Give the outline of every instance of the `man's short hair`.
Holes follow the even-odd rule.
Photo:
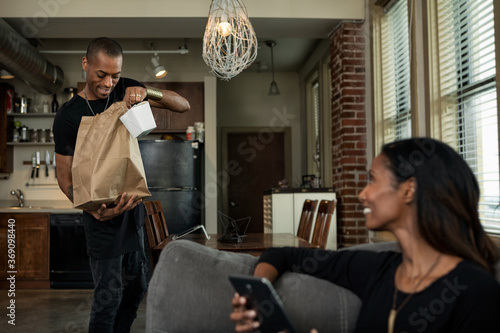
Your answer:
[[[112,39],[105,37],[100,37],[91,41],[88,46],[87,50],[86,57],[89,62],[95,58],[99,52],[102,52],[109,57],[115,58],[116,57],[123,56],[123,52],[121,47],[119,43]]]

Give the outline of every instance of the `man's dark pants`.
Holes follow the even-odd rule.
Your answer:
[[[147,289],[146,274],[145,275],[147,262],[143,261],[144,255],[139,251],[124,254],[114,258],[104,259],[90,259],[90,264],[93,276],[94,284],[94,293],[89,325],[89,333],[98,333],[129,332],[133,322],[136,317],[137,311]]]

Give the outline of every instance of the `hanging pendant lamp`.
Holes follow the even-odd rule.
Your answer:
[[[276,45],[276,41],[269,40],[264,43],[271,48],[271,62],[272,78],[272,82],[271,82],[269,90],[268,95],[281,95],[274,77],[274,62],[273,49]]]
[[[237,75],[253,63],[257,55],[257,39],[255,33],[248,17],[246,9],[242,1],[238,0],[212,0],[210,8],[208,20],[203,40],[203,58],[206,64],[211,68],[211,72],[220,79],[228,80]]]

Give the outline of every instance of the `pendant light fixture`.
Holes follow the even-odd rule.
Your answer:
[[[257,39],[255,33],[248,17],[246,8],[241,0],[212,0],[205,32],[203,40],[203,51],[202,55],[205,62],[211,69],[211,72],[217,77],[224,80],[228,80],[237,75],[253,63],[257,55]]]
[[[272,80],[268,94],[269,95],[281,95],[274,77],[274,62],[273,49],[276,45],[276,42],[272,40],[269,40],[265,42],[267,46],[271,48],[271,64],[272,76]]]

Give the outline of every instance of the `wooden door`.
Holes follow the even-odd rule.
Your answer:
[[[285,132],[274,132],[269,129],[259,129],[251,131],[228,133],[226,139],[227,145],[225,154],[226,158],[223,167],[227,174],[227,192],[223,196],[225,200],[226,214],[235,219],[243,218],[248,216],[252,217],[247,232],[252,233],[263,232],[263,191],[277,186],[280,180],[285,179],[287,164],[286,141],[289,139]]]

